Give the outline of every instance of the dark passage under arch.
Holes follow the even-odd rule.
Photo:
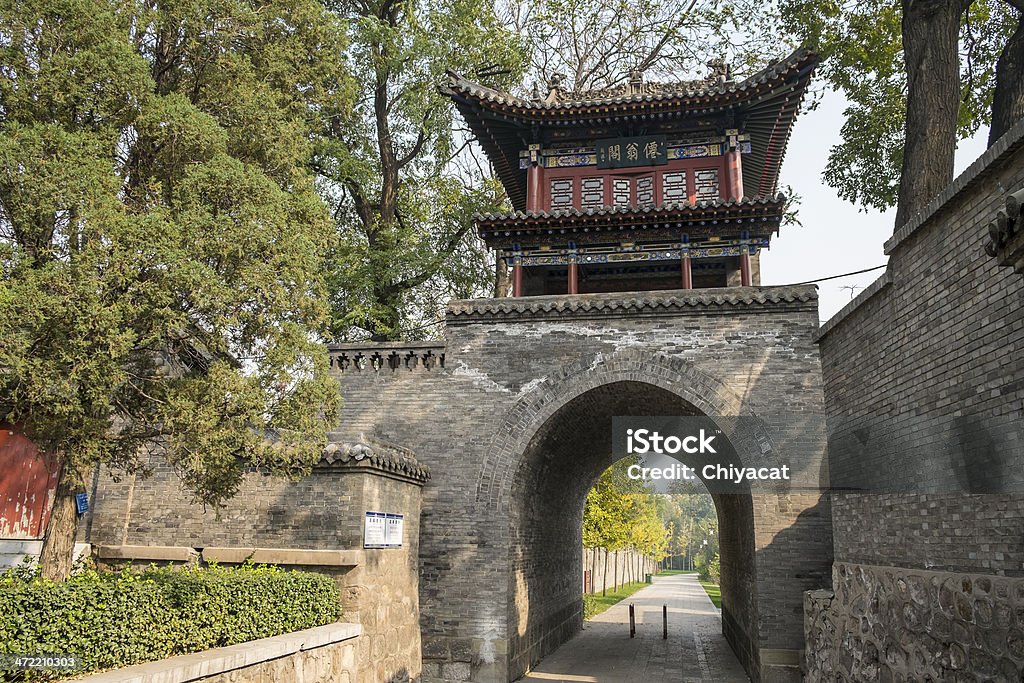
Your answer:
[[[640,381],[616,381],[593,388],[568,401],[546,420],[529,441],[514,476],[509,509],[509,680],[514,680],[582,628],[582,512],[586,495],[603,471],[617,459],[612,452],[612,418],[618,416],[699,416],[703,414],[691,403],[668,390]],[[757,592],[753,505],[750,495],[714,493],[719,521],[723,604],[723,631],[747,671],[756,668]]]

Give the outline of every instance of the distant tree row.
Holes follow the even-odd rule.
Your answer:
[[[612,585],[618,585],[618,552],[629,551],[659,564],[671,556],[687,566],[677,568],[694,569],[696,557],[709,561],[718,553],[718,521],[714,502],[703,486],[697,483],[680,483],[667,494],[657,494],[641,480],[629,479],[627,472],[629,466],[637,462],[636,456],[621,459],[604,471],[598,481],[588,493],[584,507],[582,535],[584,548],[605,550],[602,557],[596,552],[590,555],[592,577],[597,575],[597,562],[603,563],[602,574],[607,582],[609,553],[612,557]],[[607,583],[600,588],[604,594]],[[632,575],[639,576],[639,568]]]

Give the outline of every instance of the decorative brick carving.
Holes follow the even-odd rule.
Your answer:
[[[987,240],[985,246],[986,253],[990,256],[998,259],[1000,265],[1014,268],[1015,272],[1024,274],[1024,217],[1022,217],[1022,206],[1024,206],[1024,188],[1006,197],[1004,208],[997,211],[995,217],[987,226]]]
[[[386,474],[394,474],[420,482],[425,482],[430,477],[428,468],[418,463],[412,451],[406,449],[376,441],[350,443],[329,443],[326,447],[320,461],[320,466],[338,466],[361,467],[375,469]]]
[[[371,371],[375,372],[422,371],[436,371],[445,367],[446,348],[443,342],[429,342],[425,343],[409,343],[347,344],[328,346],[331,367],[342,373]]]

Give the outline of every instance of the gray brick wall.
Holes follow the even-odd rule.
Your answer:
[[[833,486],[832,509],[835,556],[835,591],[809,594],[805,609],[809,635],[805,663],[809,680],[1017,680],[1024,669],[1020,618],[1024,581],[1024,419],[1024,279],[985,254],[986,227],[1008,193],[1024,187],[1024,122],[1020,123],[885,245],[891,261],[885,275],[822,328],[819,339],[829,423],[829,464]]]
[[[167,546],[192,549],[216,548],[267,549],[349,550],[362,548],[364,513],[370,511],[404,514],[404,546],[399,549],[366,549],[355,566],[292,566],[334,575],[342,594],[344,621],[362,624],[357,647],[360,681],[390,681],[393,677],[420,676],[421,654],[418,599],[419,591],[418,559],[419,553],[420,485],[364,467],[325,465],[315,468],[311,475],[294,481],[255,473],[246,476],[238,494],[219,509],[205,509],[193,502],[174,473],[154,455],[152,477],[129,476],[115,482],[108,473],[101,474],[84,532],[89,543],[105,546]]]
[[[837,494],[833,502],[836,560],[923,568],[932,567],[999,573],[1024,571],[1024,488],[1021,484],[1024,444],[1020,437],[1024,392],[1024,278],[984,254],[985,226],[1002,203],[1006,193],[1024,187],[1024,145],[1008,141],[963,177],[927,217],[900,231],[888,245],[890,265],[880,285],[824,327],[820,342],[826,401],[830,418],[830,468],[835,485],[853,485],[879,495]]]

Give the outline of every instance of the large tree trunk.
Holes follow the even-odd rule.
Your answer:
[[[989,147],[1007,132],[1016,122],[1024,117],[1024,0],[1007,0],[1010,4],[1018,10],[1018,22],[1016,30],[1004,47],[996,66],[996,82],[992,107],[992,121],[988,142]]]
[[[961,16],[969,1],[961,0],[903,0],[902,35],[908,87],[905,143],[896,217],[896,228],[903,226],[953,179],[956,129],[960,98],[960,83],[958,41]]]
[[[40,566],[43,577],[56,581],[66,580],[70,575],[74,557],[74,549],[78,526],[78,517],[75,499],[76,494],[85,490],[84,476],[75,468],[62,462],[60,476],[53,505],[44,536],[40,557]]]

